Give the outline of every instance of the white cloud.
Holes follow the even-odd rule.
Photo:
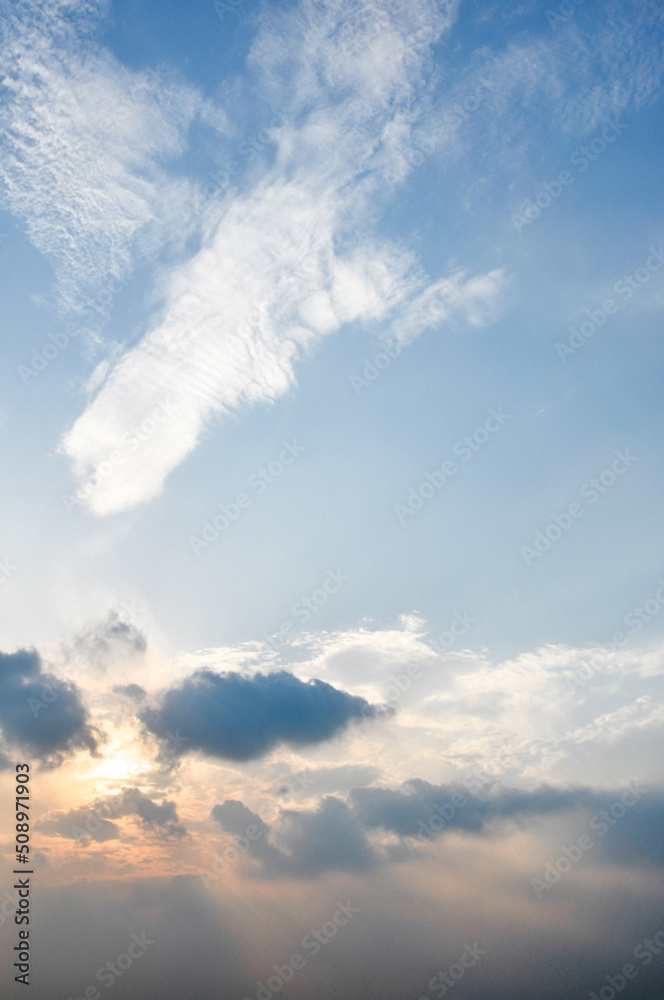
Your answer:
[[[441,14],[429,0],[391,5],[388,16],[378,8],[334,2],[323,8],[306,0],[291,13],[268,11],[250,60],[273,106],[287,107],[288,123],[274,130],[277,152],[275,165],[249,190],[235,190],[207,208],[203,249],[168,276],[163,314],[139,344],[116,363],[95,398],[63,439],[62,450],[71,458],[77,478],[84,483],[94,475],[99,484],[78,494],[99,515],[122,511],[158,495],[166,477],[197,444],[208,419],[238,411],[244,405],[274,401],[294,385],[296,361],[322,337],[351,322],[377,323],[425,289],[426,280],[413,254],[390,242],[357,235],[368,222],[368,200],[379,188],[387,192],[383,139],[395,121],[403,132],[416,119],[412,102],[423,86],[422,69],[430,43],[450,24],[454,4]],[[123,455],[121,468],[104,482],[96,471],[122,444],[133,427],[164,401],[174,404],[174,416],[135,452]],[[470,278],[463,288],[466,318],[479,324],[479,305],[495,299],[502,277],[495,271],[474,286]],[[349,50],[343,28],[353,24],[354,50]]]
[[[24,220],[33,245],[52,260],[61,306],[75,310],[97,287],[127,279],[138,255],[148,253],[183,226],[182,208],[194,195],[188,182],[170,180],[158,161],[181,153],[187,128],[198,111],[205,117],[207,112],[196,92],[150,72],[129,72],[90,38],[92,28],[106,4],[62,2],[39,5],[23,2],[2,4],[5,34],[0,62],[6,94],[0,114],[4,132],[1,174],[6,208]]]

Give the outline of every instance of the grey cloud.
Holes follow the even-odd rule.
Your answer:
[[[347,792],[357,784],[369,785],[380,776],[380,770],[376,767],[361,765],[346,764],[333,767],[324,767],[298,772],[294,772],[280,775],[281,783],[275,794],[282,795],[290,794],[298,795],[302,794],[318,796],[335,792]]]
[[[244,835],[249,827],[257,825],[260,836],[249,842],[248,854],[261,863],[261,874],[274,877],[311,878],[327,871],[342,870],[357,872],[367,871],[375,865],[378,859],[370,845],[360,823],[342,800],[328,795],[320,803],[317,809],[304,811],[281,810],[279,827],[272,828],[240,802],[229,800],[213,808],[212,817],[227,832],[237,836]]]
[[[99,813],[99,805],[93,805],[71,810],[65,813],[59,812],[51,815],[35,824],[35,828],[46,835],[57,836],[67,839],[86,841],[87,839],[100,843],[119,838],[121,833],[120,829],[115,823],[103,818]]]
[[[73,656],[83,657],[97,667],[103,669],[111,661],[124,655],[134,656],[143,654],[147,648],[147,642],[142,632],[130,621],[124,620],[117,611],[110,611],[102,622],[85,630],[73,642]]]
[[[182,733],[181,745],[176,748],[180,754],[199,751],[212,756],[239,761],[255,759],[266,755],[280,744],[303,746],[319,743],[341,733],[353,721],[376,718],[381,711],[360,697],[350,695],[320,680],[302,681],[286,671],[248,677],[233,672],[221,674],[205,669],[197,672],[178,686],[167,690],[159,705],[146,708],[139,715],[148,730],[163,740],[172,740],[172,733]]]
[[[170,835],[180,837],[186,833],[185,829],[178,824],[177,808],[175,802],[165,800],[159,805],[139,790],[134,788],[123,789],[121,802],[116,806],[117,811],[113,812],[113,816],[136,815],[143,821],[144,826],[151,828],[161,827]]]
[[[440,832],[454,828],[483,834],[491,821],[539,816],[580,809],[594,811],[611,805],[621,793],[600,792],[584,787],[561,789],[545,785],[533,790],[526,790],[500,787],[483,796],[472,793],[464,784],[434,785],[421,779],[409,779],[397,790],[385,788],[356,788],[351,791],[349,799],[352,808],[367,828],[380,828],[405,836],[417,836],[422,824],[426,825],[434,814],[446,817]]]
[[[113,820],[133,815],[140,819],[144,829],[179,838],[186,834],[185,828],[178,823],[178,816],[175,802],[164,800],[160,805],[137,788],[125,788],[118,794],[96,800],[86,807],[81,807],[65,813],[56,813],[37,824],[37,828],[45,833],[69,839],[89,839],[99,842],[120,838],[121,830]]]
[[[22,748],[49,764],[60,764],[65,756],[80,748],[86,748],[95,756],[97,751],[97,742],[93,730],[88,723],[88,715],[77,686],[42,671],[41,659],[36,651],[24,649],[10,654],[0,653],[0,726],[4,740],[9,747]]]
[[[132,683],[125,685],[118,685],[113,688],[113,692],[136,701],[142,700],[146,695],[146,691],[139,685]]]
[[[416,838],[422,843],[431,841],[451,830],[460,830],[476,836],[489,836],[496,821],[522,821],[554,814],[577,815],[583,812],[583,832],[591,831],[591,819],[600,824],[602,815],[621,801],[626,789],[602,792],[586,788],[558,789],[546,786],[531,791],[502,788],[482,798],[459,784],[435,785],[420,779],[411,779],[398,788],[354,788],[346,801],[326,795],[315,810],[281,810],[278,825],[270,826],[240,802],[229,801],[215,807],[211,816],[227,833],[246,836],[247,827],[257,825],[261,835],[250,843],[248,854],[261,864],[261,876],[314,877],[328,870],[365,871],[384,861],[403,861],[413,856],[412,847],[392,844],[373,846],[368,839],[371,832],[380,829],[403,838]],[[662,864],[661,831],[664,820],[664,793],[641,791],[628,808],[616,811],[623,817],[616,823],[611,812],[603,834],[597,825],[592,827],[601,858],[613,864],[654,865]]]

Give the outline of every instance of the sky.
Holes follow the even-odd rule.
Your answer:
[[[662,732],[664,679],[664,555],[658,498],[664,488],[660,405],[664,248],[661,183],[664,10],[657,0],[561,0],[560,4],[455,0],[0,0],[0,203],[2,516],[0,520],[0,961],[9,996],[21,996],[28,977],[33,1000],[128,998],[435,1000],[450,993],[489,1000],[659,998],[664,977]],[[19,939],[15,788],[18,773],[29,773],[30,921]],[[29,972],[12,964],[28,942]]]

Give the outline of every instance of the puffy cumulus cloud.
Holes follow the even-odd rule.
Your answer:
[[[402,309],[409,336],[446,319],[446,309],[435,310],[425,294],[429,281],[415,255],[406,247],[375,235],[374,196],[390,196],[388,160],[396,144],[408,144],[418,112],[415,96],[426,92],[427,61],[432,46],[452,22],[456,5],[421,0],[393,3],[370,13],[356,3],[302,1],[296,5],[264,9],[249,61],[259,93],[274,107],[284,107],[284,116],[271,130],[276,149],[274,160],[264,175],[238,178],[236,187],[225,186],[206,209],[200,250],[175,268],[164,284],[164,306],[140,342],[115,360],[88,406],[64,436],[61,446],[81,484],[75,497],[98,515],[108,515],[148,501],[159,494],[167,477],[198,444],[210,419],[228,417],[248,406],[273,402],[295,385],[297,361],[310,354],[322,339],[349,323],[381,324]],[[462,280],[455,309],[477,326],[489,321],[496,311],[505,276],[496,271]],[[123,442],[161,408],[171,414],[131,451]],[[120,457],[116,471],[104,478],[99,471],[113,451]],[[413,311],[406,307],[413,296],[420,296]],[[358,22],[349,45],[348,25]]]
[[[37,651],[24,649],[13,653],[0,653],[0,727],[5,744],[30,753],[51,765],[61,763],[64,757],[79,749],[88,749],[92,755],[97,755],[97,740],[93,729],[88,723],[88,713],[82,701],[80,691],[74,684],[63,681],[43,671],[41,659]]]
[[[400,628],[386,629],[363,627],[304,637],[297,648],[302,661],[292,667],[362,694],[372,702],[387,701],[395,710],[393,721],[375,730],[370,756],[357,744],[355,761],[368,764],[380,758],[384,780],[394,784],[415,773],[431,781],[458,780],[473,767],[487,767],[517,786],[585,784],[592,787],[604,783],[608,769],[616,783],[638,777],[651,785],[658,784],[657,755],[664,723],[664,673],[661,645],[648,650],[591,646],[544,645],[509,658],[492,657],[490,650],[461,649],[435,653],[435,632],[427,633],[427,623],[419,618],[403,616]]]
[[[124,788],[117,794],[98,799],[88,805],[64,812],[57,812],[39,822],[37,826],[43,833],[68,839],[103,842],[122,837],[122,830],[113,820],[128,817],[137,817],[144,829],[170,837],[180,838],[186,835],[186,830],[178,821],[177,807],[174,801],[164,800],[159,804],[137,788]]]
[[[197,672],[178,686],[166,691],[158,705],[147,706],[138,715],[149,731],[173,747],[173,733],[180,734],[178,749],[179,754],[197,752],[229,760],[246,761],[264,756],[281,744],[299,747],[323,742],[342,732],[351,722],[376,718],[382,710],[369,704],[364,698],[348,694],[323,681],[314,679],[306,682],[285,671],[247,677],[233,672],[221,674],[205,669]]]

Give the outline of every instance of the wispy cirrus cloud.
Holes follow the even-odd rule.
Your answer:
[[[456,4],[436,5],[427,0],[389,5],[389,9],[336,2],[323,7],[305,0],[290,11],[267,9],[248,61],[262,96],[285,109],[286,121],[274,128],[275,162],[259,181],[244,181],[206,208],[202,249],[168,276],[163,313],[140,343],[118,360],[94,399],[62,440],[62,451],[71,459],[76,477],[84,482],[116,447],[135,421],[167,398],[178,412],[174,420],[151,437],[147,446],[124,462],[122,475],[82,499],[98,516],[125,510],[159,495],[168,474],[198,445],[208,420],[236,413],[246,406],[275,401],[295,384],[297,362],[322,339],[349,323],[381,324],[427,288],[428,280],[414,253],[392,241],[374,236],[372,198],[390,195],[389,166],[396,144],[405,143],[421,115],[415,100],[426,96],[425,68],[431,45],[453,22]],[[486,302],[487,289],[465,282],[466,312],[480,322],[472,302]],[[498,271],[484,278],[495,301],[501,282]],[[353,26],[354,45],[349,47],[347,25]]]
[[[104,1],[57,0],[44,4],[2,2],[2,69],[4,93],[0,118],[4,132],[0,173],[4,206],[24,221],[30,241],[53,263],[61,308],[77,310],[100,284],[126,281],[137,259],[180,231],[195,191],[189,181],[171,178],[164,169],[163,161],[178,156],[184,148],[187,130],[198,113],[210,118],[209,110],[194,88],[176,82],[156,72],[127,70],[105,49],[95,43],[92,32],[109,5]],[[222,129],[225,115],[220,108],[212,118]]]

